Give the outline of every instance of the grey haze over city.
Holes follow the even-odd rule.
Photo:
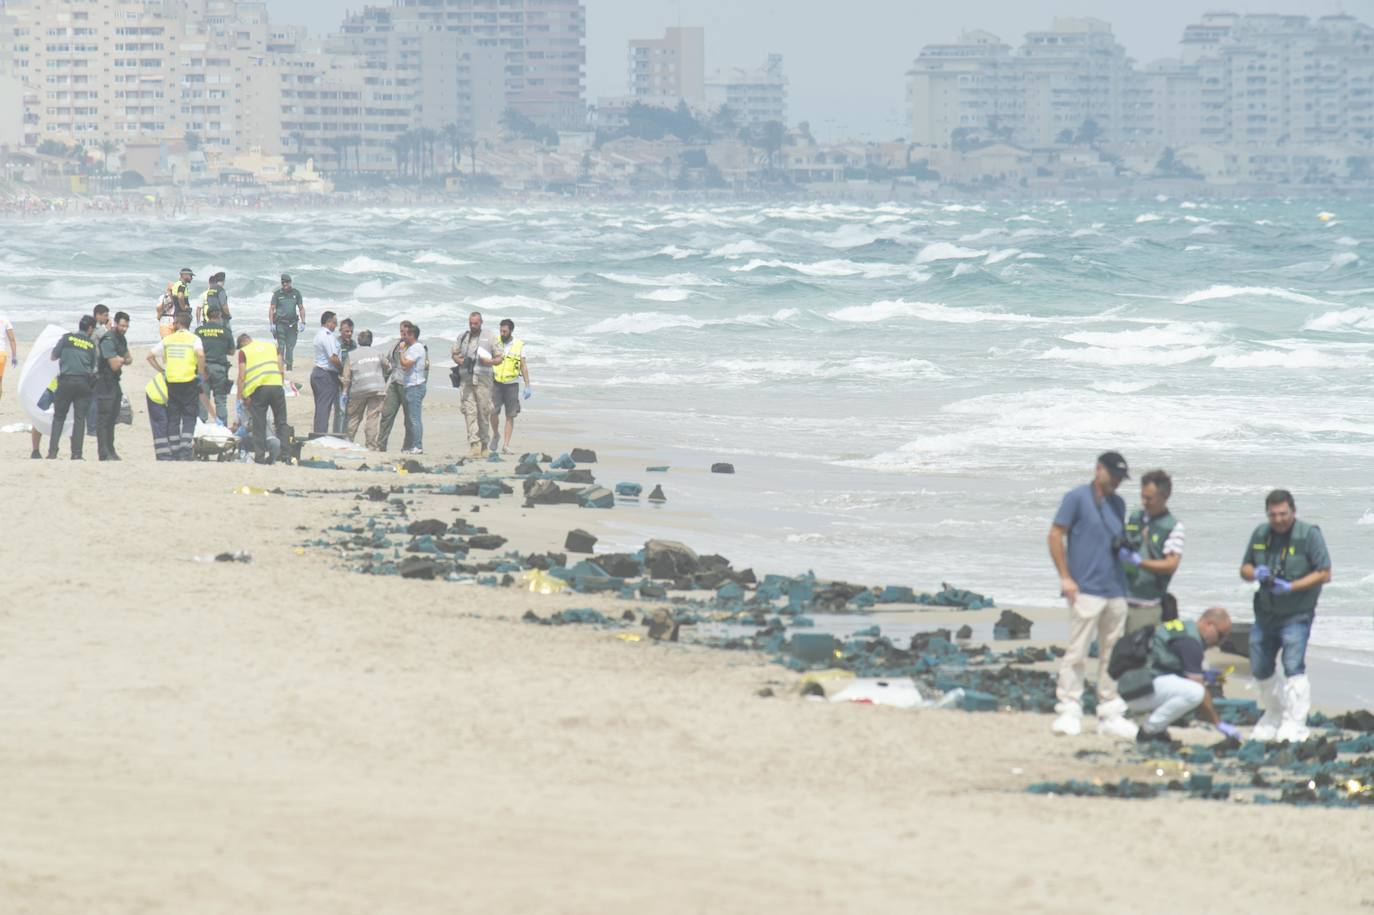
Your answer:
[[[1314,0],[1296,5],[1290,0],[1264,2],[1206,2],[1202,0],[1157,0],[1148,4],[1131,2],[976,0],[950,4],[919,0],[851,0],[845,4],[814,0],[587,0],[587,98],[624,94],[626,78],[625,48],[627,40],[661,33],[664,26],[704,26],[708,69],[756,64],[766,53],[782,53],[789,82],[789,121],[809,121],[820,140],[854,137],[879,141],[907,134],[903,75],[923,45],[953,40],[964,29],[987,29],[1015,47],[1026,31],[1049,28],[1054,17],[1091,16],[1111,22],[1116,39],[1141,63],[1175,55],[1183,28],[1204,12],[1221,8],[1240,13],[1294,13],[1298,5],[1310,16],[1344,12],[1367,21],[1374,19],[1374,0]],[[361,8],[361,0],[268,0],[274,21],[305,25],[316,35],[336,31],[345,13]]]

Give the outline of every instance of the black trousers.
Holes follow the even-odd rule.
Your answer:
[[[167,413],[173,460],[184,461],[193,460],[195,428],[200,400],[201,384],[199,377],[187,382],[167,382],[168,396]]]
[[[114,433],[122,401],[122,389],[119,376],[102,375],[97,378],[95,386],[95,399],[97,406],[97,442],[99,459],[104,460],[117,456],[114,444]]]
[[[284,452],[288,448],[289,438],[285,392],[281,385],[263,385],[254,390],[249,400],[253,423],[252,431],[255,459],[259,464],[268,460],[267,445],[266,424],[267,410],[271,409],[277,437]]]
[[[48,459],[55,459],[58,455],[61,431],[69,412],[72,412],[71,455],[73,459],[81,459],[88,412],[90,408],[94,383],[91,375],[62,375],[53,398],[54,410],[52,432],[49,438]]]

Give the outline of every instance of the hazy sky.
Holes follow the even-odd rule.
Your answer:
[[[667,25],[701,25],[706,28],[707,67],[760,65],[770,52],[782,53],[790,82],[789,111],[791,121],[809,120],[819,140],[845,135],[884,139],[904,136],[904,73],[923,44],[949,40],[966,28],[986,28],[1015,46],[1026,31],[1048,27],[1054,16],[1093,16],[1109,21],[1128,53],[1143,62],[1174,54],[1183,27],[1206,10],[1323,14],[1343,11],[1374,24],[1374,0],[1247,0],[1207,2],[1192,0],[940,0],[587,0],[588,99],[625,93],[626,40],[658,36]],[[359,0],[268,0],[274,21],[308,25],[314,33],[334,30],[346,10],[361,8]]]

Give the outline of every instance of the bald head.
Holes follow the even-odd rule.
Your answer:
[[[1224,608],[1218,607],[1206,609],[1199,619],[1197,625],[1206,647],[1214,647],[1229,635],[1232,625],[1228,612]]]

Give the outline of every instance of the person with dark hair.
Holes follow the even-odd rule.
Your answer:
[[[51,352],[51,359],[59,363],[59,373],[53,399],[53,418],[47,456],[49,460],[57,459],[61,433],[70,411],[72,415],[71,456],[72,460],[82,460],[86,422],[92,396],[97,368],[97,345],[90,335],[96,323],[92,316],[86,315],[80,319],[78,332],[63,335]]]
[[[383,373],[387,380],[384,401],[381,411],[378,438],[379,450],[384,452],[388,450],[389,437],[396,418],[401,411],[405,395],[404,372],[399,365],[399,354],[404,347],[407,330],[411,325],[409,321],[402,321],[399,330],[399,337],[382,360]],[[411,439],[411,431],[408,423],[403,423],[404,433],[402,452],[410,450],[413,446]]]
[[[310,378],[310,382],[315,405],[313,431],[315,435],[324,435],[330,431],[330,412],[338,409],[342,363],[339,340],[335,332],[338,324],[336,314],[326,310],[321,316],[320,322],[321,326],[314,339],[314,365]]]
[[[120,460],[114,445],[115,426],[119,415],[122,399],[121,377],[123,368],[132,362],[126,338],[130,318],[126,312],[121,311],[115,314],[112,329],[99,341],[97,374],[94,392],[97,405],[97,438],[98,460]]]
[[[515,419],[521,411],[520,382],[524,381],[524,399],[529,399],[532,393],[525,354],[525,341],[514,338],[514,322],[510,319],[503,319],[500,323],[500,343],[503,353],[503,360],[493,367],[492,404],[492,427],[491,450],[495,451],[503,446],[499,419],[504,408],[505,416],[504,451],[510,453],[510,442],[513,435]]]
[[[91,332],[92,340],[96,343],[98,352],[101,342],[111,329],[111,320],[109,307],[102,303],[94,306],[91,313],[96,323]],[[86,435],[93,436],[98,435],[99,423],[98,408],[100,399],[93,393],[88,411],[86,423]],[[99,387],[99,373],[97,373],[95,384]]]
[[[348,390],[346,375],[351,352],[359,347],[354,338],[355,325],[351,318],[345,318],[339,322],[337,334],[341,367],[339,375],[340,391],[333,415],[330,431],[333,435],[342,436],[346,429]]]
[[[1251,733],[1254,740],[1303,742],[1309,735],[1306,721],[1311,705],[1311,687],[1306,673],[1305,655],[1322,586],[1332,580],[1331,560],[1320,527],[1297,520],[1294,496],[1288,491],[1280,489],[1269,492],[1265,502],[1267,522],[1259,525],[1251,535],[1243,555],[1240,571],[1241,579],[1259,584],[1253,599],[1254,621],[1250,635],[1251,672],[1259,686],[1264,714]],[[1277,660],[1282,653],[1283,677],[1277,675]]]
[[[1231,621],[1225,608],[1213,607],[1204,611],[1196,622],[1174,619],[1154,627],[1144,668],[1122,674],[1120,685],[1131,711],[1148,714],[1139,729],[1136,742],[1144,744],[1170,742],[1168,727],[1195,711],[1227,738],[1240,739],[1240,729],[1223,721],[1213,705],[1206,685],[1207,677],[1203,665],[1205,651],[1218,645],[1231,631]]]
[[[1184,542],[1184,526],[1169,512],[1168,503],[1172,490],[1172,479],[1163,469],[1148,472],[1141,477],[1141,508],[1132,513],[1125,523],[1125,544],[1118,549],[1118,558],[1124,567],[1127,583],[1128,616],[1125,632],[1129,634],[1146,625],[1158,625],[1164,621],[1177,618],[1177,603],[1168,592],[1169,584],[1181,561]]]
[[[223,421],[228,420],[227,397],[232,385],[230,378],[230,360],[236,350],[231,329],[224,319],[221,306],[212,300],[204,309],[204,322],[194,332],[202,342],[207,373],[206,394],[213,399],[217,416]]]
[[[167,390],[168,437],[173,460],[190,461],[194,456],[195,423],[198,417],[198,405],[203,402],[203,387],[208,379],[204,347],[201,338],[190,332],[191,315],[190,310],[176,314],[175,320],[176,330],[152,347],[147,359],[154,371],[164,376]],[[212,404],[206,409],[213,420],[217,415]]]
[[[1124,631],[1127,614],[1125,575],[1117,555],[1124,537],[1125,505],[1117,491],[1122,481],[1129,478],[1127,462],[1121,454],[1109,450],[1098,457],[1092,482],[1067,492],[1053,520],[1048,539],[1049,552],[1059,575],[1061,590],[1070,610],[1070,637],[1058,674],[1056,717],[1051,729],[1056,735],[1076,736],[1081,733],[1082,701],[1087,656],[1094,635],[1098,641],[1097,712],[1099,734],[1134,740],[1138,730],[1124,717],[1127,708],[1107,670],[1111,653]]]
[[[294,286],[290,275],[282,274],[280,278],[280,287],[273,292],[271,299],[267,318],[275,339],[278,351],[282,354],[286,371],[293,371],[293,357],[300,326],[305,323],[305,313],[302,294]]]
[[[427,348],[419,342],[420,328],[409,321],[401,324],[402,344],[397,353],[397,369],[402,372],[403,399],[402,404],[407,430],[407,437],[412,446],[404,453],[423,454],[422,402],[427,392]]]

